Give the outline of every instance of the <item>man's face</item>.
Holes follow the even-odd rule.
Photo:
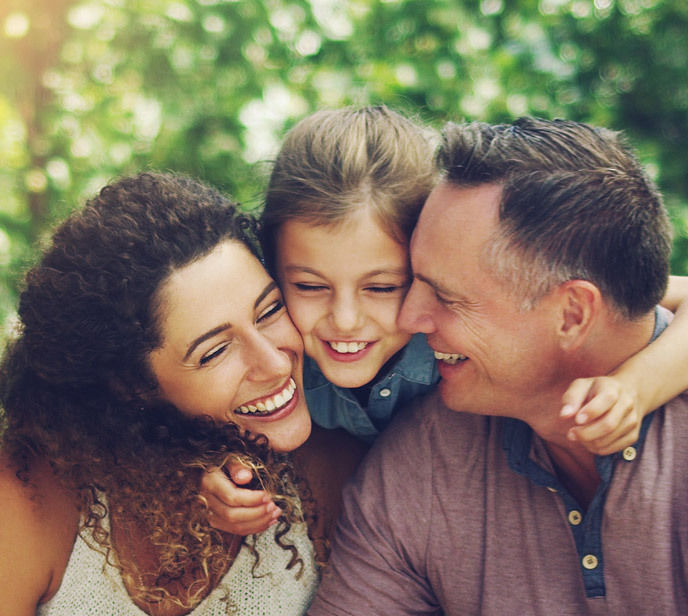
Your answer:
[[[523,310],[502,282],[494,279],[481,263],[482,249],[497,225],[502,185],[487,185],[465,188],[443,183],[433,190],[424,207],[411,241],[411,258],[414,280],[400,313],[400,325],[407,330],[426,332],[431,347],[435,350],[441,376],[440,389],[445,404],[452,409],[484,414],[518,416],[533,399],[549,392],[556,377],[557,344],[554,335],[557,316],[547,296],[530,310]]]

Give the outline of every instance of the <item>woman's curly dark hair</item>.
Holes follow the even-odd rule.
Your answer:
[[[46,458],[65,484],[77,492],[85,522],[106,554],[117,564],[110,535],[103,522],[109,506],[125,505],[126,515],[146,527],[159,551],[160,575],[139,587],[140,597],[159,601],[164,582],[192,571],[202,578],[197,593],[200,597],[228,564],[228,551],[220,533],[208,526],[205,504],[198,496],[201,473],[238,456],[254,465],[265,488],[283,500],[283,514],[276,541],[292,552],[292,565],[301,564],[294,547],[280,542],[293,521],[302,519],[291,465],[270,451],[266,437],[243,434],[235,424],[219,426],[209,419],[188,418],[169,405],[149,402],[157,384],[148,365],[149,354],[160,345],[157,292],[170,273],[208,254],[224,240],[237,240],[259,255],[254,221],[216,191],[188,178],[171,174],[145,173],[114,182],[59,226],[40,263],[29,271],[19,303],[20,328],[18,337],[10,343],[0,368],[0,402],[2,406],[2,446],[21,470],[34,455]],[[190,596],[187,603],[194,604],[199,597]]]

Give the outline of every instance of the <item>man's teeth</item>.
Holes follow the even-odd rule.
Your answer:
[[[271,413],[287,404],[293,398],[296,387],[294,380],[290,378],[289,383],[285,389],[269,398],[256,403],[256,404],[243,405],[233,411],[236,413],[263,415]]]
[[[443,361],[448,364],[453,365],[460,361],[467,359],[467,357],[463,355],[457,354],[452,354],[435,351],[433,356],[438,360]]]
[[[328,341],[328,343],[332,349],[339,353],[354,353],[358,352],[362,350],[366,347],[368,343],[364,342],[336,342]]]

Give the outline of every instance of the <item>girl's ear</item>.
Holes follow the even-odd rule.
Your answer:
[[[582,346],[602,308],[602,299],[601,294],[597,286],[585,280],[570,280],[558,287],[558,312],[557,335],[562,349],[569,351],[575,350]]]

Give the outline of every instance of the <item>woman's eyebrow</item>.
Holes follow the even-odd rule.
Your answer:
[[[226,322],[228,323],[223,323],[199,336],[191,342],[181,362],[187,361],[190,356],[197,347],[203,342],[232,327],[232,323]],[[277,288],[277,284],[271,280],[257,297],[254,303],[254,310],[262,302],[267,295]]]
[[[182,363],[186,362],[195,349],[203,342],[232,327],[231,323],[224,323],[212,329],[193,340],[189,346],[182,360]]]

